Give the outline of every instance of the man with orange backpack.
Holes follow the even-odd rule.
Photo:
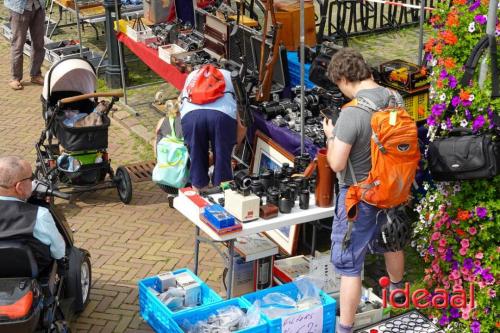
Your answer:
[[[231,156],[234,145],[241,142],[244,138],[246,133],[246,128],[241,124],[237,110],[237,102],[230,72],[208,64],[190,73],[186,80],[185,84],[180,96],[181,102],[180,112],[182,129],[184,141],[188,148],[190,159],[190,175],[192,187],[199,191],[209,186],[210,180],[208,173],[209,167],[209,149],[212,149],[214,169],[211,185],[216,186],[225,181],[232,180]]]
[[[337,324],[337,333],[351,333],[354,325],[354,317],[361,297],[361,272],[367,251],[384,254],[387,271],[391,281],[390,290],[403,287],[404,257],[402,249],[409,237],[410,231],[405,216],[398,207],[405,203],[408,199],[420,156],[418,148],[417,128],[413,121],[402,107],[402,98],[398,93],[378,85],[373,79],[370,69],[359,52],[346,47],[334,54],[328,68],[328,76],[351,101],[343,107],[336,124],[325,118],[323,125],[328,146],[327,158],[330,166],[337,175],[340,190],[336,199],[336,211],[332,226],[331,260],[341,278],[340,297],[340,320]],[[398,303],[405,296],[398,294]]]

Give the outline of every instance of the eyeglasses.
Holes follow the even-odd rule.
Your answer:
[[[22,182],[26,180],[34,181],[33,180],[37,178],[33,172],[30,176],[19,180],[15,182],[13,187],[17,186],[15,185]],[[11,187],[4,185],[0,184],[0,187],[7,189],[11,188]]]
[[[24,178],[18,181],[18,183],[22,182],[26,180],[34,181],[32,180],[36,179],[34,172],[33,174],[32,172],[31,176]]]

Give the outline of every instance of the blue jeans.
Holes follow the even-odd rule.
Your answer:
[[[236,120],[227,115],[222,112],[215,110],[201,109],[188,112],[181,120],[182,129],[185,143],[188,147],[191,162],[190,169],[190,176],[192,185],[198,188],[202,188],[208,185],[210,181],[208,174],[209,164],[209,142],[213,152],[214,164],[213,185],[217,186],[224,181],[232,180],[231,156],[233,148],[236,143]]]
[[[387,251],[378,246],[377,239],[380,232],[380,226],[387,221],[384,213],[380,213],[377,224],[377,215],[381,210],[363,202],[358,203],[358,211],[357,218],[354,222],[352,231],[350,244],[343,250],[343,240],[348,228],[348,223],[345,206],[345,200],[348,187],[341,187],[336,203],[335,214],[332,226],[332,231],[331,238],[332,242],[331,249],[331,260],[337,273],[344,276],[357,277],[361,275],[366,253],[368,250],[372,253],[383,253]]]

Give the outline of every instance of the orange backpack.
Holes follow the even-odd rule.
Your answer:
[[[368,178],[357,184],[351,163],[348,160],[348,165],[355,184],[348,189],[345,202],[348,220],[355,221],[357,213],[356,207],[361,200],[379,208],[386,209],[395,207],[408,201],[412,184],[413,184],[420,157],[417,128],[415,122],[397,100],[395,93],[391,90],[392,97],[399,105],[380,109],[372,102],[364,98],[354,101],[349,104],[373,113],[371,120],[372,133],[371,142],[371,169]]]
[[[226,93],[225,89],[226,87],[224,77],[221,71],[213,65],[209,64],[199,69],[199,71],[186,88],[186,98],[192,103],[201,105],[213,102],[220,98]]]

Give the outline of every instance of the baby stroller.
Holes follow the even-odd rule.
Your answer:
[[[114,172],[107,152],[108,142],[108,129],[110,125],[110,120],[107,114],[115,102],[122,96],[122,92],[95,93],[97,82],[95,69],[87,60],[78,58],[66,58],[54,64],[46,75],[41,99],[43,106],[42,110],[45,123],[45,127],[36,146],[37,157],[36,166],[36,178],[49,181],[54,189],[70,194],[86,192],[115,187],[122,202],[129,204],[132,198],[132,183],[127,169],[121,166]],[[72,119],[81,118],[92,116],[100,121],[94,123],[90,126],[77,127],[76,122],[71,123]],[[97,111],[98,97],[112,97],[110,104],[99,104],[100,109],[97,114],[90,114]],[[52,142],[55,137],[57,143]]]
[[[31,248],[28,244],[29,240],[22,237],[9,240],[0,240],[0,305],[0,333],[29,333],[33,332],[62,333],[69,333],[68,321],[72,319],[73,315],[82,312],[88,303],[91,289],[91,271],[90,254],[85,250],[74,246],[73,232],[63,215],[51,204],[47,203],[46,197],[56,196],[67,199],[69,194],[50,190],[50,184],[34,180],[34,192],[28,203],[48,208],[59,231],[66,243],[66,258],[51,261],[49,269],[41,270]]]

